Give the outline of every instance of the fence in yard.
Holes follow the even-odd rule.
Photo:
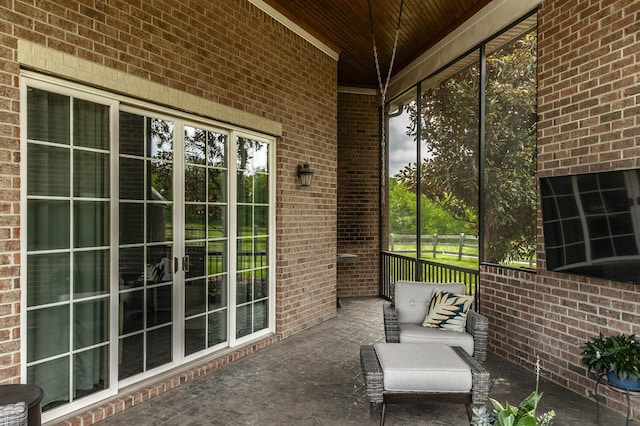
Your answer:
[[[478,237],[462,233],[455,235],[445,235],[433,234],[421,236],[421,254],[424,256],[429,254],[435,259],[438,254],[457,255],[459,260],[463,257],[478,257]],[[416,235],[390,234],[389,243],[389,251],[396,253],[416,253],[417,241]]]

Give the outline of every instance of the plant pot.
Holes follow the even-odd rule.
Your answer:
[[[640,392],[640,379],[630,379],[622,380],[613,373],[608,371],[607,376],[607,381],[611,386],[624,391],[636,392]]]

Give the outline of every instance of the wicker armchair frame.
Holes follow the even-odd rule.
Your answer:
[[[474,340],[474,349],[473,358],[477,361],[482,362],[486,360],[488,341],[488,318],[475,311],[470,310],[467,314],[467,318],[466,331],[472,335]],[[397,311],[393,303],[383,305],[383,310],[385,337],[387,343],[400,343],[400,338],[398,316]]]

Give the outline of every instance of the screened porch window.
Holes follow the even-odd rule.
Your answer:
[[[395,254],[476,270],[481,263],[531,269],[535,268],[536,216],[536,14],[523,19],[391,101],[387,106],[389,149],[389,250]]]

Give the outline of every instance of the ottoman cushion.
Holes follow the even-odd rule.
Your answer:
[[[410,343],[397,344],[377,343],[374,348],[383,371],[384,390],[395,392],[469,392],[472,388],[472,377],[470,369],[467,363],[459,357],[453,349],[447,345]]]

